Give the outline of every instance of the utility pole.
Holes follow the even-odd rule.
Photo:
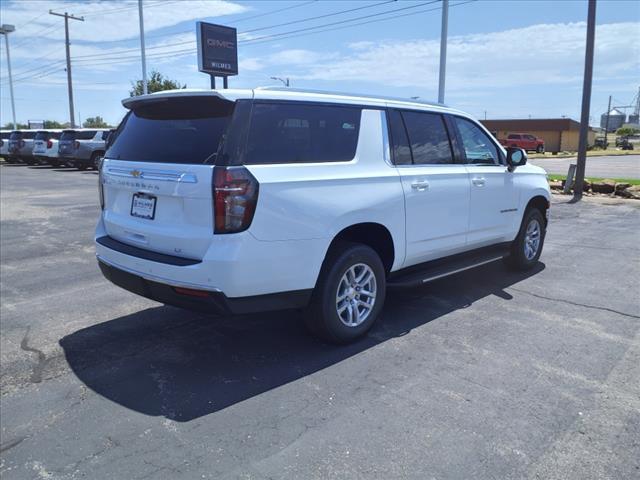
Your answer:
[[[589,0],[588,7],[587,32],[585,58],[585,62],[583,90],[581,120],[576,174],[574,188],[574,196],[570,203],[575,203],[581,200],[583,194],[583,190],[586,162],[586,152],[589,126],[588,121],[589,118],[592,82],[595,33],[596,9],[596,0]]]
[[[146,61],[145,48],[144,26],[143,13],[142,0],[138,0],[139,20],[140,35],[141,57],[142,63],[143,93],[145,96],[148,92],[147,77]]]
[[[80,21],[84,21],[84,17],[76,17],[66,12],[63,14],[57,13],[50,10],[49,13],[56,16],[64,17],[65,21],[65,35],[66,57],[66,64],[68,87],[69,108],[71,129],[75,127],[75,123],[74,106],[73,97],[72,78],[71,69],[70,50],[69,33],[68,20],[71,19]]]
[[[444,103],[445,87],[446,63],[447,46],[448,26],[448,12],[449,4],[448,0],[442,0],[442,15],[441,32],[440,55],[439,80],[438,101],[440,103]]]
[[[611,107],[612,98],[611,94],[609,97],[607,113],[605,125],[605,144],[607,144],[608,140],[608,130]]]
[[[12,112],[13,127],[15,131],[17,128],[14,97],[12,78],[11,64],[10,60],[9,41],[8,34],[15,31],[15,27],[13,25],[3,24],[0,28],[0,34],[4,34],[5,40],[8,71],[9,81]]]

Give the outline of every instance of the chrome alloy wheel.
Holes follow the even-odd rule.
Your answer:
[[[531,260],[535,257],[538,252],[540,246],[541,236],[541,227],[539,222],[535,218],[529,222],[525,233],[524,246],[524,252],[526,260]]]
[[[355,327],[363,323],[369,316],[374,306],[377,292],[377,285],[375,275],[372,269],[366,264],[360,263],[350,267],[344,274],[339,282],[336,297],[336,307],[338,316],[344,325],[351,327]]]

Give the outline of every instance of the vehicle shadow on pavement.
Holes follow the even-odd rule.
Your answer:
[[[485,297],[495,295],[498,302],[508,301],[512,298],[504,289],[542,271],[546,267],[541,263],[528,273],[507,272],[499,261],[488,265],[444,279],[416,289],[389,292],[382,318],[366,337],[351,345],[336,346],[323,343],[310,336],[304,328],[300,312],[288,311],[233,317],[213,317],[165,306],[151,308],[77,331],[59,340],[69,365],[78,378],[93,391],[123,406],[147,415],[162,416],[175,421],[185,422],[220,410],[333,365],[385,341],[405,334],[453,311],[464,308]]]

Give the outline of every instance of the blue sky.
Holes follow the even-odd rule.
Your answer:
[[[234,26],[239,30],[240,74],[229,81],[231,87],[251,87],[276,84],[270,76],[290,77],[292,86],[432,99],[437,97],[440,25],[440,2],[399,0],[395,1],[300,0],[292,1],[144,0],[148,71],[154,69],[193,88],[208,88],[209,77],[197,71],[195,48],[195,21],[200,20]],[[587,2],[580,0],[534,1],[450,0],[446,103],[483,118],[542,118],[565,116],[579,119],[584,60]],[[87,1],[5,0],[0,3],[0,22],[16,25],[10,41],[18,122],[40,119],[69,120],[64,57],[64,20],[48,14],[49,8],[85,16],[85,22],[70,21],[72,64],[76,115],[84,119],[98,114],[115,125],[125,112],[119,101],[128,95],[131,81],[140,78],[137,2],[128,0],[110,1]],[[629,104],[640,85],[640,1],[598,0],[596,46],[592,103],[592,125],[606,109],[609,94],[614,96],[614,105]],[[11,117],[4,44],[0,56],[0,123],[4,125]],[[315,33],[298,30],[315,26],[334,30]],[[319,15],[324,18],[299,22]]]

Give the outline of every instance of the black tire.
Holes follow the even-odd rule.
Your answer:
[[[79,163],[77,169],[78,167],[78,170],[84,171],[88,169],[89,167],[88,165],[81,163]]]
[[[90,163],[91,167],[97,170],[99,169],[101,157],[104,155],[104,152],[94,152],[91,156]]]
[[[540,154],[543,153],[544,153],[544,147],[541,145],[540,145],[536,148],[536,152]]]
[[[546,234],[546,223],[542,212],[536,208],[531,208],[526,211],[517,237],[512,243],[509,256],[505,257],[505,262],[510,269],[520,271],[524,271],[532,268],[538,261],[542,251]],[[529,258],[525,252],[525,244],[527,237],[527,230],[534,220],[539,225],[539,241],[537,249],[534,255]]]
[[[386,289],[386,278],[384,266],[378,254],[371,248],[362,244],[345,242],[337,245],[329,252],[324,262],[312,299],[311,304],[304,315],[306,324],[311,333],[331,343],[342,344],[351,342],[362,336],[372,327],[382,310],[384,302]],[[336,298],[341,281],[348,270],[360,264],[367,265],[375,277],[376,295],[371,309],[364,321],[356,326],[349,326],[345,324],[338,314]]]
[[[61,167],[60,166],[60,164],[58,160],[50,160],[49,163],[52,167],[57,168]]]

